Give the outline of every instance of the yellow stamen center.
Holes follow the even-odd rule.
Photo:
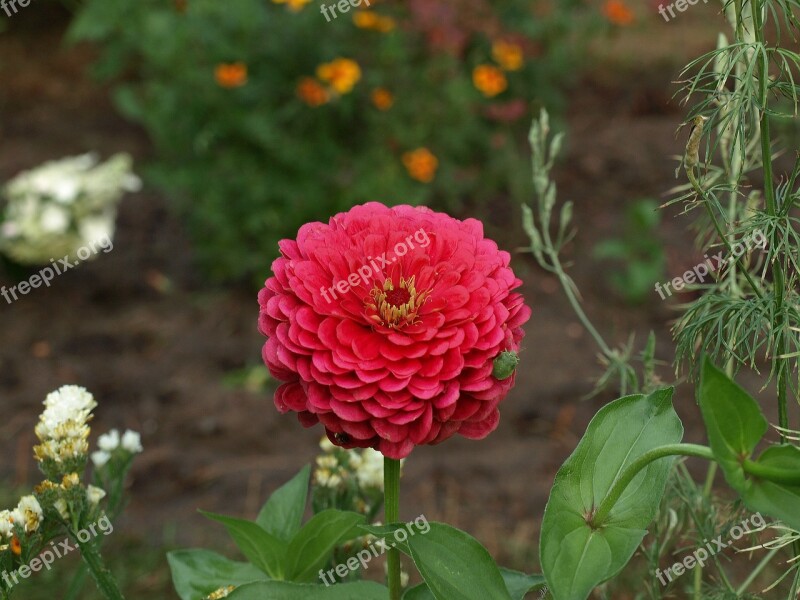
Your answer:
[[[370,316],[373,320],[389,328],[398,329],[406,325],[415,323],[420,309],[429,296],[429,290],[418,294],[415,287],[415,276],[406,279],[401,276],[399,286],[395,288],[391,279],[387,278],[384,282],[382,288],[377,283],[369,294],[373,300],[371,304],[377,314]]]

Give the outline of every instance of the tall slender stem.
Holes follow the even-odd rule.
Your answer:
[[[384,494],[385,498],[384,509],[386,524],[399,522],[399,496],[400,474],[400,460],[384,457]],[[391,548],[387,554],[388,578],[389,596],[391,600],[400,600],[401,592],[400,554],[396,548]]]
[[[77,536],[73,536],[77,545],[81,552],[82,559],[96,582],[98,589],[107,600],[124,600],[124,597],[111,573],[104,564],[101,556],[93,540],[86,542],[82,542]]]
[[[762,0],[751,0],[751,8],[754,32],[757,41],[761,47],[758,54],[759,104],[761,113],[760,120],[760,136],[764,182],[764,190],[767,213],[774,218],[779,210],[775,194],[771,146],[770,122],[767,109],[769,78],[766,45],[764,30]],[[787,392],[785,357],[787,350],[784,330],[786,325],[783,314],[784,290],[785,284],[782,264],[776,260],[772,266],[775,313],[781,321],[774,324],[778,330],[774,359],[777,363],[778,420],[781,428],[788,429]],[[785,443],[784,432],[780,435]]]

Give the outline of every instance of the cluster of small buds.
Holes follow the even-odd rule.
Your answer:
[[[106,465],[114,453],[119,447],[130,455],[140,454],[143,450],[140,433],[128,429],[124,434],[120,435],[119,430],[113,429],[107,433],[100,436],[98,440],[98,451],[92,453],[91,460],[96,468],[101,468]]]
[[[85,463],[88,452],[88,438],[90,431],[88,424],[92,417],[92,411],[97,405],[92,395],[83,388],[76,386],[64,386],[47,396],[44,402],[45,408],[35,429],[35,433],[41,444],[34,446],[34,455],[44,472],[53,479],[64,473],[79,470]]]

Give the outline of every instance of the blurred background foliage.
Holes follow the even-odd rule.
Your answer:
[[[581,0],[430,1],[377,2],[323,14],[327,2],[247,0],[87,0],[80,4],[67,39],[94,42],[102,49],[95,75],[114,84],[114,102],[123,115],[146,128],[157,154],[144,173],[151,183],[167,191],[192,236],[197,256],[207,273],[217,280],[262,278],[281,238],[294,236],[299,226],[369,200],[409,204],[431,203],[458,213],[459,207],[527,197],[529,176],[523,136],[530,118],[542,105],[558,115],[566,87],[575,79],[585,41],[604,26],[601,10]]]

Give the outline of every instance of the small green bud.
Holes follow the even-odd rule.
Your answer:
[[[511,376],[515,370],[519,362],[519,358],[516,352],[510,351],[503,351],[494,359],[492,375],[499,380],[504,380]]]

